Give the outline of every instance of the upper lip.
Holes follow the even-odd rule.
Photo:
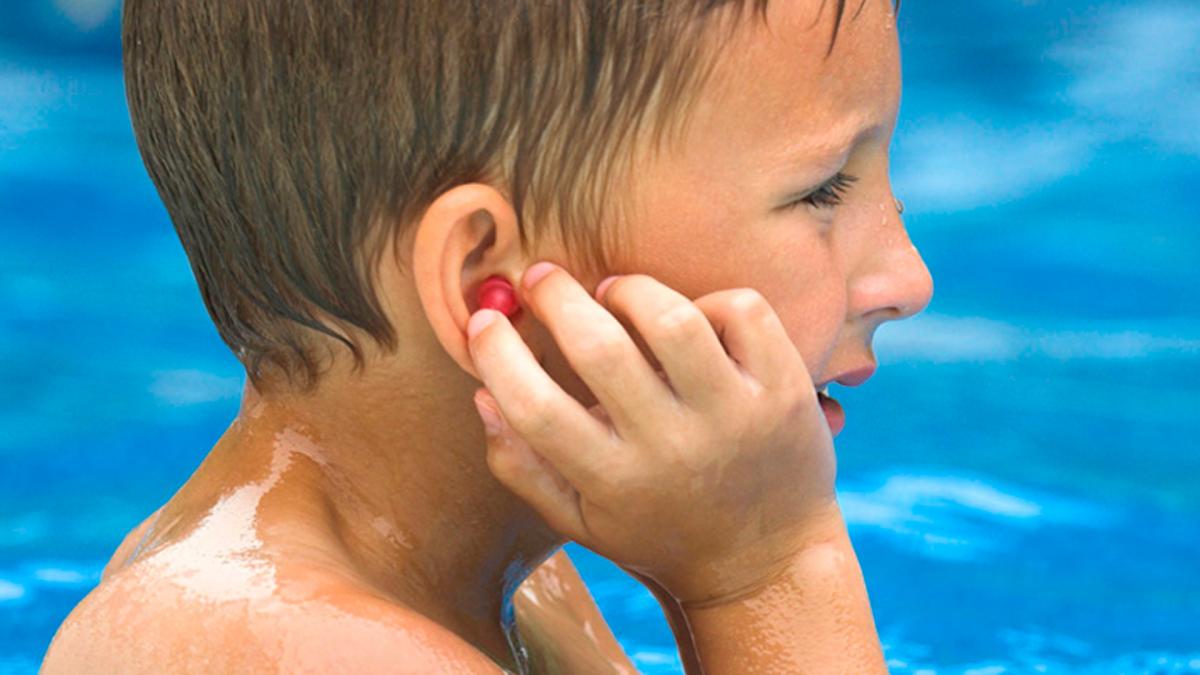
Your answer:
[[[837,382],[840,384],[851,387],[855,387],[860,385],[867,381],[876,371],[876,364],[870,364],[870,365],[840,374],[829,380],[817,384],[815,388],[820,389],[831,382]]]

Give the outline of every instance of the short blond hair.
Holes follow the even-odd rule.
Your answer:
[[[716,10],[752,4],[765,21],[766,0],[146,0],[125,0],[123,22],[124,67],[130,114],[140,151],[191,262],[203,300],[222,338],[256,379],[264,362],[312,386],[320,375],[307,330],[331,336],[347,347],[360,367],[363,355],[352,328],[394,351],[397,337],[381,308],[370,273],[380,251],[381,222],[408,228],[438,195],[457,184],[482,181],[505,187],[518,215],[523,248],[542,237],[550,223],[586,271],[599,274],[610,270],[621,241],[607,186],[647,121],[655,139],[678,120],[714,62],[703,30]],[[836,0],[837,24],[846,0]]]

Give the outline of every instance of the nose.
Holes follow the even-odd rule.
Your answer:
[[[877,242],[867,263],[851,282],[849,302],[852,316],[861,316],[877,325],[887,321],[904,319],[921,312],[931,301],[933,293],[933,278],[898,215],[887,229],[888,235],[884,242]]]

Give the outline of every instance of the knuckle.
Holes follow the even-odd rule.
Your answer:
[[[624,352],[621,336],[611,330],[604,329],[585,333],[575,343],[572,350],[575,363],[584,367],[596,365],[609,364],[619,359]]]
[[[788,394],[782,397],[785,416],[791,419],[802,419],[810,414],[814,408],[820,409],[815,390],[811,387],[796,386],[789,388]]]
[[[731,309],[736,313],[749,320],[762,320],[774,312],[765,297],[758,291],[752,288],[743,288],[731,295],[730,302]]]
[[[622,462],[608,466],[603,474],[596,477],[595,481],[588,487],[589,499],[593,499],[602,504],[619,504],[629,499],[629,488],[641,478],[642,474],[627,467]]]
[[[756,408],[762,407],[774,395],[758,379],[751,376],[747,376],[742,379],[742,387],[741,398],[747,404]]]
[[[557,415],[549,397],[538,394],[528,394],[517,404],[509,421],[510,425],[524,437],[532,439],[541,438],[553,434],[557,419]]]
[[[731,420],[730,425],[744,435],[762,431],[778,425],[782,419],[792,418],[795,410],[800,409],[800,395],[794,394],[790,387],[784,390],[768,388],[756,382],[746,388],[743,398],[748,412],[740,420]]]
[[[697,335],[708,326],[708,320],[696,306],[690,303],[682,303],[671,307],[660,313],[653,320],[652,329],[656,335],[671,341],[682,341]]]
[[[660,431],[661,450],[667,457],[676,458],[682,457],[693,451],[696,445],[688,431],[674,426],[668,425]]]
[[[611,504],[649,503],[653,501],[663,490],[662,480],[656,480],[654,472],[649,472],[642,466],[630,463],[618,468],[614,467],[597,486],[596,496]]]

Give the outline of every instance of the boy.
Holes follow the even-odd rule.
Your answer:
[[[845,422],[827,384],[860,385],[875,369],[869,341],[879,324],[920,312],[933,292],[928,272],[905,232],[887,179],[887,150],[899,103],[899,66],[893,7],[887,2],[681,0],[653,2],[126,1],[123,38],[130,112],[142,154],[180,236],[217,329],[248,369],[246,393],[238,417],[185,485],[121,544],[96,588],[63,623],[46,657],[44,671],[627,672],[632,670],[559,546],[569,537],[608,557],[644,581],[664,605],[689,672],[884,672],[866,591],[834,494],[833,438]],[[506,317],[478,305],[479,286],[497,275],[511,284],[522,311]],[[488,431],[467,418],[472,397]]]

